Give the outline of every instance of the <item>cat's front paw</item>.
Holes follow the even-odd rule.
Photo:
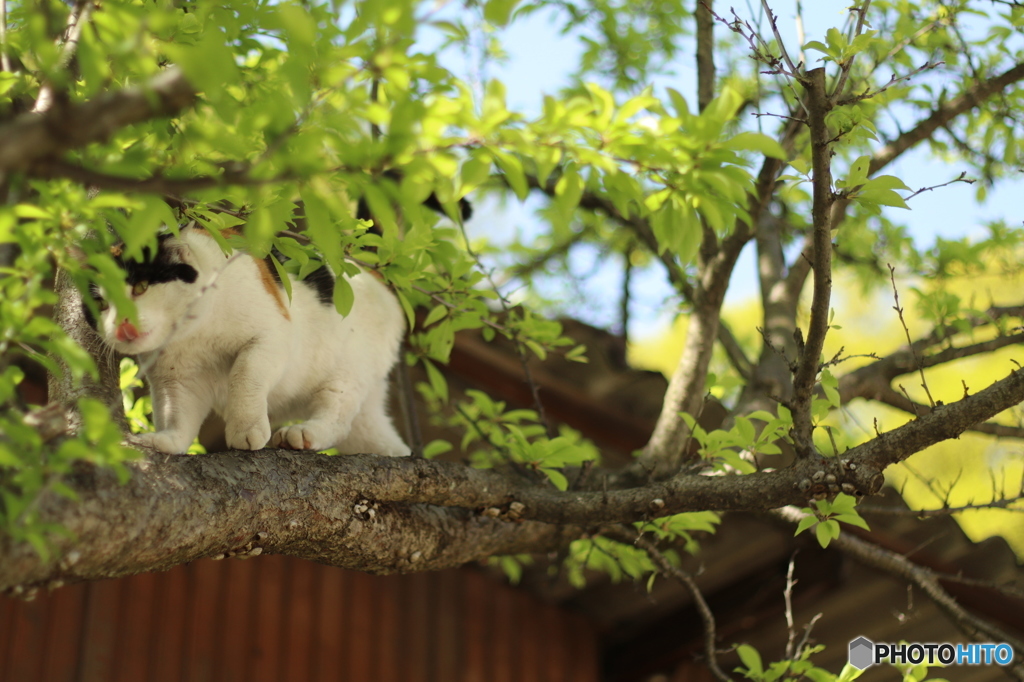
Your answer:
[[[322,450],[330,446],[327,438],[316,425],[311,422],[307,422],[284,427],[275,432],[271,440],[271,446],[287,449],[300,450]]]
[[[193,440],[176,431],[164,430],[166,431],[151,432],[138,434],[132,437],[129,442],[134,442],[146,447],[152,448],[161,452],[169,454],[185,454]]]
[[[245,424],[229,423],[226,428],[226,441],[229,449],[256,450],[264,448],[269,441],[271,433],[269,420],[265,418],[260,422]]]

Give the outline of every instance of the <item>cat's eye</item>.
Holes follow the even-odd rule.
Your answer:
[[[149,281],[142,281],[133,285],[132,290],[132,295],[137,297],[145,293],[149,286]]]
[[[99,299],[96,301],[98,308],[101,312],[109,309],[109,303],[103,299]]]

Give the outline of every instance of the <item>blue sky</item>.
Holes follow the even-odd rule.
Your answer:
[[[561,35],[550,12],[540,12],[513,23],[497,35],[509,56],[503,63],[488,63],[482,76],[500,80],[506,85],[509,106],[529,116],[540,112],[543,95],[556,93],[566,83],[582,49],[576,37]],[[1020,181],[1005,182],[990,191],[985,204],[975,203],[975,187],[960,183],[918,196],[910,201],[911,210],[889,209],[904,215],[892,216],[906,223],[918,246],[929,246],[938,237],[955,238],[978,233],[986,220],[1004,218],[1013,225],[1023,219],[1016,196],[1024,187]],[[673,309],[665,303],[672,295],[658,271],[635,280],[631,332],[643,336],[653,333],[671,319]],[[499,242],[512,238],[517,232],[528,235],[540,229],[530,206],[508,205],[502,208],[485,203],[479,206],[469,229]],[[941,162],[921,149],[906,155],[884,171],[900,177],[912,189],[937,185],[956,177],[967,168]],[[843,24],[849,2],[822,0],[803,2],[805,40],[822,40],[826,29]],[[598,277],[608,288],[608,292],[590,292],[588,298],[616,303],[595,305],[594,311],[579,310],[580,316],[598,324],[611,322],[615,318],[605,319],[617,305],[620,267],[607,265],[607,276]],[[726,303],[741,301],[757,295],[753,251],[749,247],[738,264]],[[695,102],[695,85],[692,53],[684,53],[675,68],[677,76],[661,79],[657,85],[674,87]],[[795,1],[770,2],[778,15],[780,29],[788,46],[796,45]],[[442,62],[456,73],[468,77],[481,75],[462,54],[451,51],[441,55]],[[579,255],[579,270],[602,269],[595,253]],[[425,50],[431,41],[424,39]]]

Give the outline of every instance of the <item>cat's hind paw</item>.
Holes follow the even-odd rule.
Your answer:
[[[159,431],[137,434],[131,437],[129,441],[150,448],[169,454],[185,454],[192,442],[192,440],[175,431]]]

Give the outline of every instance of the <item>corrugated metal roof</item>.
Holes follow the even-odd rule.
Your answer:
[[[546,604],[525,591],[513,589],[474,569],[382,577],[341,570],[288,557],[264,556],[248,560],[200,561],[165,572],[65,587],[29,603],[0,597],[0,678],[6,682],[206,682],[260,681],[457,682],[592,682],[598,679],[596,637],[592,626],[583,618]]]

